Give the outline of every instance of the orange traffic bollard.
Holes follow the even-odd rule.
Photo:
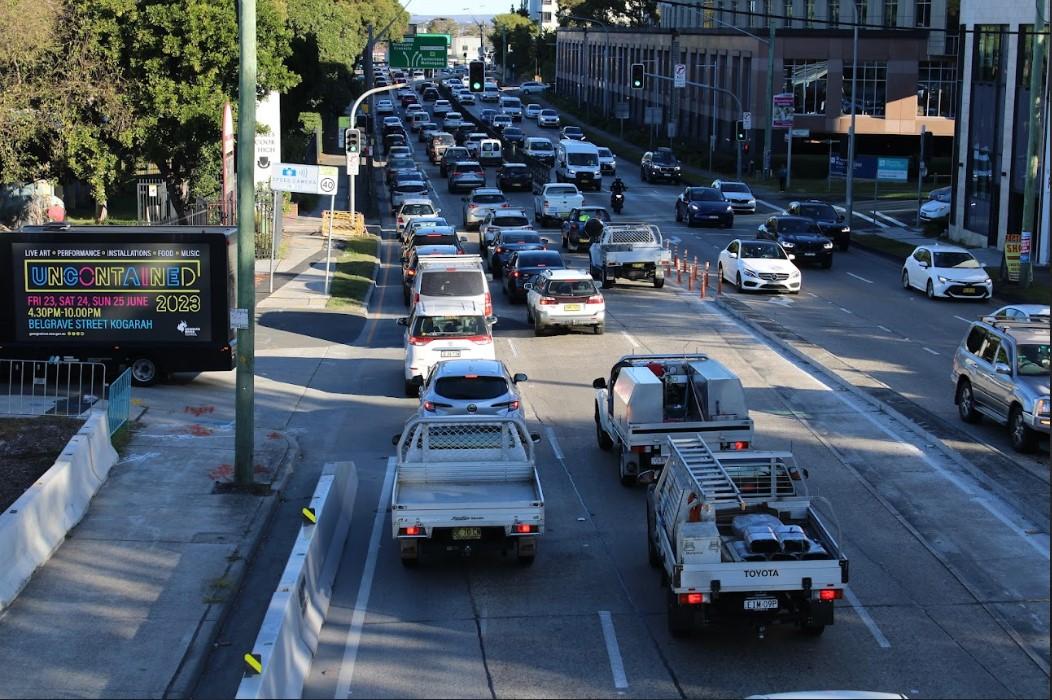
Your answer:
[[[704,299],[706,298],[708,283],[709,285],[709,270],[710,266],[708,261],[706,261],[702,275],[702,282],[700,286],[700,298]]]
[[[682,259],[677,266],[677,284],[682,284],[682,274],[683,270],[682,263]]]
[[[695,268],[692,265],[688,270],[688,275],[687,279],[688,285],[688,291],[693,291],[694,273]]]
[[[717,271],[716,292],[716,296],[720,296],[722,294],[723,276]]]

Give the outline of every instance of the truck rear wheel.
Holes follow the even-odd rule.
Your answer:
[[[622,486],[629,487],[635,486],[636,482],[636,475],[627,470],[627,465],[624,453],[621,454],[619,461],[619,475]]]
[[[601,280],[602,288],[607,289],[612,288],[615,282],[614,278],[610,277],[610,276],[606,268],[604,267],[601,273]]]
[[[668,630],[670,635],[677,638],[681,638],[689,635],[692,630],[692,622],[690,612],[678,604],[677,594],[669,588],[667,595],[667,616]]]
[[[152,359],[145,357],[139,357],[132,360],[130,367],[132,379],[135,385],[140,386],[150,386],[156,383],[159,377],[159,371],[157,365]]]
[[[602,429],[597,406],[594,419],[595,419],[597,443],[599,448],[604,451],[610,451],[613,445],[613,441],[603,428]]]

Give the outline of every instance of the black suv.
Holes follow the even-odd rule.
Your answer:
[[[508,191],[515,188],[521,189],[525,191],[531,191],[533,180],[532,175],[527,165],[522,163],[504,163],[502,167],[497,171],[497,186],[503,191]]]
[[[827,269],[832,266],[834,244],[830,239],[821,233],[817,226],[811,219],[792,215],[775,215],[759,226],[756,238],[776,241],[784,248],[786,252],[795,256],[794,262],[798,265],[802,263],[820,263],[822,267]]]
[[[787,209],[788,214],[809,219],[813,221],[821,232],[833,240],[840,251],[847,251],[850,246],[850,226],[844,221],[844,216],[836,211],[832,205],[818,200],[792,201]]]
[[[645,153],[642,159],[640,177],[645,182],[651,182],[664,179],[679,184],[681,180],[681,167],[678,160],[670,148],[660,147],[653,151]]]

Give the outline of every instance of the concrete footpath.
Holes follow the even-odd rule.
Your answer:
[[[265,357],[257,367],[257,417],[255,435],[254,480],[261,485],[253,494],[230,490],[234,474],[233,372],[180,376],[170,384],[133,391],[133,415],[128,439],[119,446],[120,459],[80,523],[48,563],[37,571],[16,602],[0,616],[0,668],[5,669],[1,697],[187,697],[194,686],[226,613],[297,460],[298,445],[262,395],[270,388]],[[320,294],[312,290],[319,253],[324,251],[319,219],[303,218],[286,225],[287,255],[276,267],[281,279],[273,296],[260,302],[261,311],[307,304]]]

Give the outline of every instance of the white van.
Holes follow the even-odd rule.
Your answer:
[[[500,98],[500,112],[511,117],[514,122],[520,122],[523,118],[523,109],[521,100],[517,97],[509,96]]]
[[[408,113],[407,118],[411,130],[415,132],[418,131],[421,125],[430,121],[430,117],[426,111],[421,110]]]
[[[479,145],[478,158],[479,163],[483,165],[499,165],[503,162],[501,141],[497,139],[491,139],[487,138],[482,140]]]
[[[601,188],[601,174],[598,147],[591,143],[564,139],[559,142],[556,152],[555,173],[557,182],[571,182],[575,184],[581,189],[592,188],[598,192]]]
[[[473,255],[435,255],[422,258],[419,262],[410,299],[410,305],[414,307],[419,303],[431,301],[448,301],[455,298],[474,302],[487,317],[493,313],[492,298],[489,291],[487,275],[483,269],[482,259]]]

